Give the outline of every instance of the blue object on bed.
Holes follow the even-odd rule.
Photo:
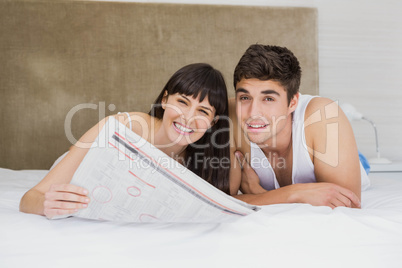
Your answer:
[[[367,159],[364,155],[359,152],[359,158],[361,163],[365,170],[368,175],[370,171],[370,165]]]

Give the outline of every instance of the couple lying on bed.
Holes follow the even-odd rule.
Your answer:
[[[335,102],[325,98],[303,95],[299,93],[301,71],[297,58],[286,48],[274,46],[251,45],[235,67],[234,76],[235,99],[228,102],[226,85],[220,72],[209,65],[200,63],[188,65],[180,69],[171,77],[155,102],[149,114],[135,112],[118,114],[113,116],[165,153],[183,164],[202,178],[221,190],[249,203],[260,205],[279,203],[308,203],[314,205],[336,207],[341,206],[360,208],[361,182],[366,174],[361,170],[356,143],[350,124]],[[69,183],[89,148],[84,148],[78,144],[92,143],[107,120],[106,117],[83,135],[80,140],[58,164],[48,173],[44,179],[24,195],[20,204],[20,211],[38,214],[51,218],[57,215],[70,214],[87,207],[90,201],[87,190]],[[221,160],[218,165],[207,162],[213,158]],[[202,165],[198,158],[201,154],[204,160]]]

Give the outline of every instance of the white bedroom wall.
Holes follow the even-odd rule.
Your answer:
[[[352,104],[362,113],[376,123],[378,129],[380,149],[382,156],[394,161],[402,162],[402,39],[402,1],[394,0],[281,0],[215,0],[161,0],[157,1],[131,1],[135,2],[148,2],[244,5],[289,6],[296,6],[317,7],[319,16],[318,22],[319,42],[319,59],[320,95],[342,102],[348,102]],[[369,158],[375,157],[375,141],[373,128],[366,122],[352,122],[358,145],[360,151]]]

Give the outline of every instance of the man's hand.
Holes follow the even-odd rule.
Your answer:
[[[235,154],[237,160],[242,170],[241,177],[241,184],[240,189],[242,193],[247,194],[258,194],[266,192],[266,190],[260,185],[260,181],[258,176],[253,169],[249,164],[240,151],[236,151]]]
[[[268,191],[261,187],[258,176],[246,160],[241,152],[237,151],[236,150],[235,155],[238,162],[242,168],[241,190],[244,195],[237,196],[237,198],[250,203],[258,205],[265,205],[279,203],[307,203],[316,206],[328,206],[332,208],[341,206],[355,208],[360,208],[361,204],[359,199],[356,194],[352,191],[333,183],[322,182],[310,183],[303,183],[290,185],[274,190]]]
[[[45,194],[44,209],[44,214],[47,218],[51,219],[57,215],[61,215],[72,214],[80,209],[86,208],[91,200],[86,196],[88,193],[88,191],[81,187],[76,186],[71,184],[53,184],[50,188]]]
[[[292,188],[293,194],[294,202],[301,203],[307,203],[316,206],[328,206],[332,208],[339,207],[339,206],[355,208],[360,208],[361,204],[359,199],[356,194],[352,191],[340,186],[333,183],[317,182],[318,183],[295,184],[293,190]]]

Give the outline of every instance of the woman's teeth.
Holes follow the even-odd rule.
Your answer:
[[[175,127],[181,131],[188,133],[190,133],[194,132],[194,130],[187,128],[177,123],[174,123]]]

